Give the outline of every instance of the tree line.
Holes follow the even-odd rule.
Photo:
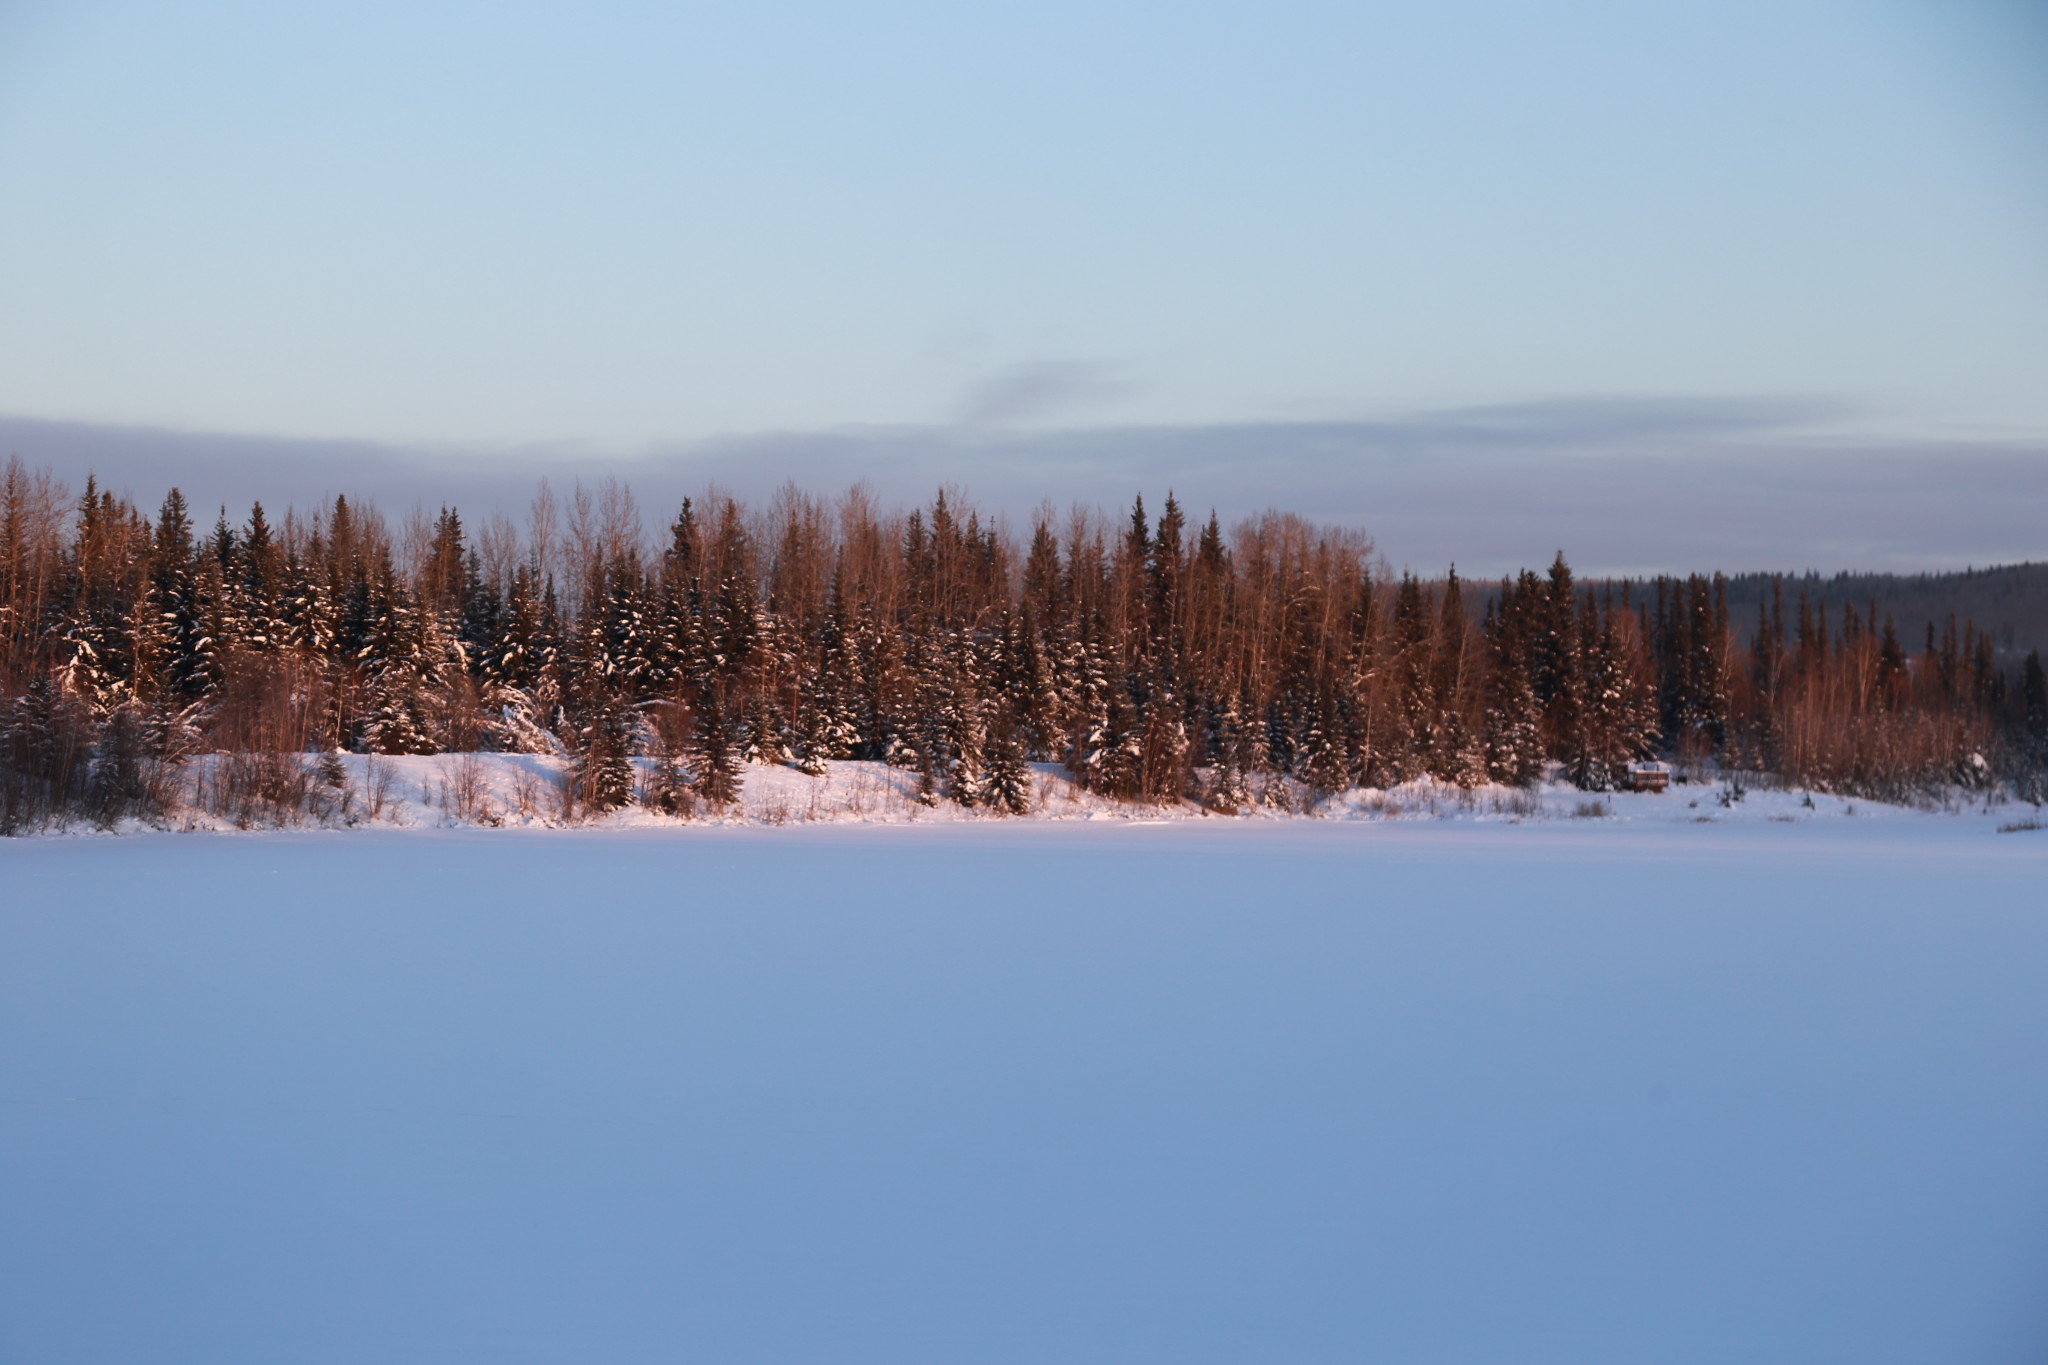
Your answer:
[[[261,505],[203,528],[175,488],[151,514],[89,480],[79,497],[15,459],[0,476],[0,824],[70,809],[108,820],[160,810],[168,777],[191,755],[423,754],[488,750],[569,753],[575,806],[597,812],[639,798],[673,810],[734,799],[742,764],[872,759],[915,771],[920,799],[1022,813],[1031,800],[1028,763],[1062,763],[1090,790],[1134,802],[1201,801],[1218,810],[1414,780],[1529,785],[1554,769],[1588,791],[1616,787],[1633,761],[1660,755],[1842,792],[1895,797],[1938,784],[2039,783],[2048,722],[2038,653],[2007,674],[1987,634],[1951,618],[1910,650],[1892,618],[1775,589],[1750,622],[1732,620],[1721,574],[1591,588],[1577,584],[1565,559],[1486,585],[1388,572],[1363,534],[1272,511],[1225,529],[1213,513],[1196,526],[1170,494],[1158,511],[1041,513],[1019,537],[944,493],[910,512],[885,511],[859,486],[829,503],[790,486],[757,510],[716,492],[688,500],[650,537],[629,488],[612,481],[559,499],[544,481],[523,527],[500,513],[473,529],[453,507],[392,521],[347,498],[273,520]],[[265,770],[297,782],[307,766],[296,758]]]

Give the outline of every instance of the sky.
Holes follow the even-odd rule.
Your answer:
[[[2048,556],[2048,533],[2016,509],[2048,506],[2048,9],[2032,0],[1190,5],[1111,0],[1028,4],[145,4],[0,1],[0,448],[79,482],[91,466],[153,501],[171,481],[215,482],[231,504],[348,491],[395,500],[494,496],[535,472],[765,491],[789,477],[827,492],[858,477],[909,500],[945,481],[1020,517],[1041,499],[1123,502],[1140,487],[1239,515],[1269,504],[1363,525],[1395,560],[1507,568],[1570,544],[1592,568],[1649,569],[1680,553],[1738,567],[1917,567]],[[1709,505],[1742,513],[1740,526],[1654,529]]]

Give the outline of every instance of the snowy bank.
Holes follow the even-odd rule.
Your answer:
[[[737,801],[725,806],[698,803],[684,816],[663,815],[644,800],[598,816],[576,809],[569,797],[569,760],[553,755],[481,753],[391,757],[344,754],[285,759],[292,777],[290,799],[266,802],[226,755],[202,755],[179,772],[171,815],[153,826],[129,819],[116,827],[125,833],[164,828],[187,831],[289,827],[430,829],[588,827],[659,829],[685,824],[784,826],[798,824],[921,824],[1008,819],[1118,821],[1450,821],[1486,823],[1581,821],[1665,824],[1794,823],[1851,818],[1885,820],[1935,814],[2002,829],[2042,822],[2040,809],[1991,792],[1955,792],[1908,807],[1818,793],[1746,785],[1740,780],[1678,782],[1662,792],[1586,792],[1556,780],[1527,789],[1491,785],[1463,788],[1426,779],[1389,789],[1355,789],[1319,799],[1291,779],[1268,779],[1243,809],[1224,812],[1191,802],[1157,805],[1120,801],[1087,791],[1059,764],[1031,765],[1031,813],[1020,817],[919,797],[917,773],[876,762],[827,762],[815,776],[785,765],[744,765]],[[634,760],[643,799],[655,774],[650,759]]]

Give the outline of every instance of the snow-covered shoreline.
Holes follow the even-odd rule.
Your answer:
[[[674,829],[687,826],[890,825],[1012,821],[1279,821],[1523,823],[1780,824],[1847,819],[1890,820],[1940,816],[1997,829],[2043,823],[2042,810],[1994,791],[1955,791],[1911,805],[1744,784],[1739,780],[1679,782],[1663,792],[1586,792],[1559,781],[1524,789],[1496,785],[1462,788],[1425,779],[1390,789],[1359,788],[1315,800],[1297,783],[1274,780],[1254,803],[1236,812],[1219,812],[1189,801],[1170,806],[1125,802],[1088,792],[1057,764],[1032,764],[1032,810],[1020,817],[919,798],[916,773],[875,762],[839,761],[814,776],[784,765],[746,764],[738,801],[723,807],[700,805],[687,816],[667,815],[639,803],[599,815],[573,810],[564,796],[570,761],[555,755],[481,753],[394,757],[344,754],[302,760],[309,774],[330,763],[328,778],[309,782],[310,798],[298,806],[223,800],[220,791],[227,755],[201,755],[178,774],[174,809],[159,821],[124,820],[108,831],[77,819],[22,834],[85,834],[283,829]],[[651,774],[651,760],[634,760],[642,782]]]

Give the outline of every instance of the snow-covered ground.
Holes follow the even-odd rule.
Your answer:
[[[935,821],[920,824],[313,831],[0,840],[0,1362],[985,1361],[2040,1362],[2048,1339],[2048,832],[1997,833],[2004,813],[1928,814],[1678,791],[1616,802],[1611,819],[1475,810],[1439,820]]]
[[[1748,787],[1722,780],[1675,784],[1663,793],[1585,793],[1559,781],[1528,791],[1497,786],[1466,790],[1425,780],[1391,790],[1355,790],[1318,802],[1292,780],[1261,779],[1255,801],[1228,818],[1258,821],[1307,816],[1325,820],[1507,822],[1583,819],[1637,823],[1804,823],[1853,816],[1875,821],[1934,812],[1999,825],[2048,818],[2037,808],[2008,801],[1999,793],[1953,793],[1915,810],[1803,791]],[[319,810],[290,812],[284,823],[355,828],[442,829],[465,826],[518,829],[597,824],[610,829],[672,829],[685,821],[635,805],[592,819],[564,803],[569,762],[555,755],[485,754],[390,757],[339,754],[337,784],[313,786]],[[728,807],[700,806],[687,822],[742,825],[934,823],[1014,818],[941,800],[929,805],[917,800],[917,774],[875,762],[832,762],[816,777],[784,765],[745,765],[740,800]],[[1058,764],[1035,764],[1031,819],[1147,821],[1220,818],[1191,801],[1169,808],[1127,804],[1086,792]],[[185,830],[221,830],[279,824],[277,812],[220,800],[220,758],[208,755],[187,766],[181,778],[178,809],[166,824]],[[636,770],[644,787],[651,761],[640,759]]]

